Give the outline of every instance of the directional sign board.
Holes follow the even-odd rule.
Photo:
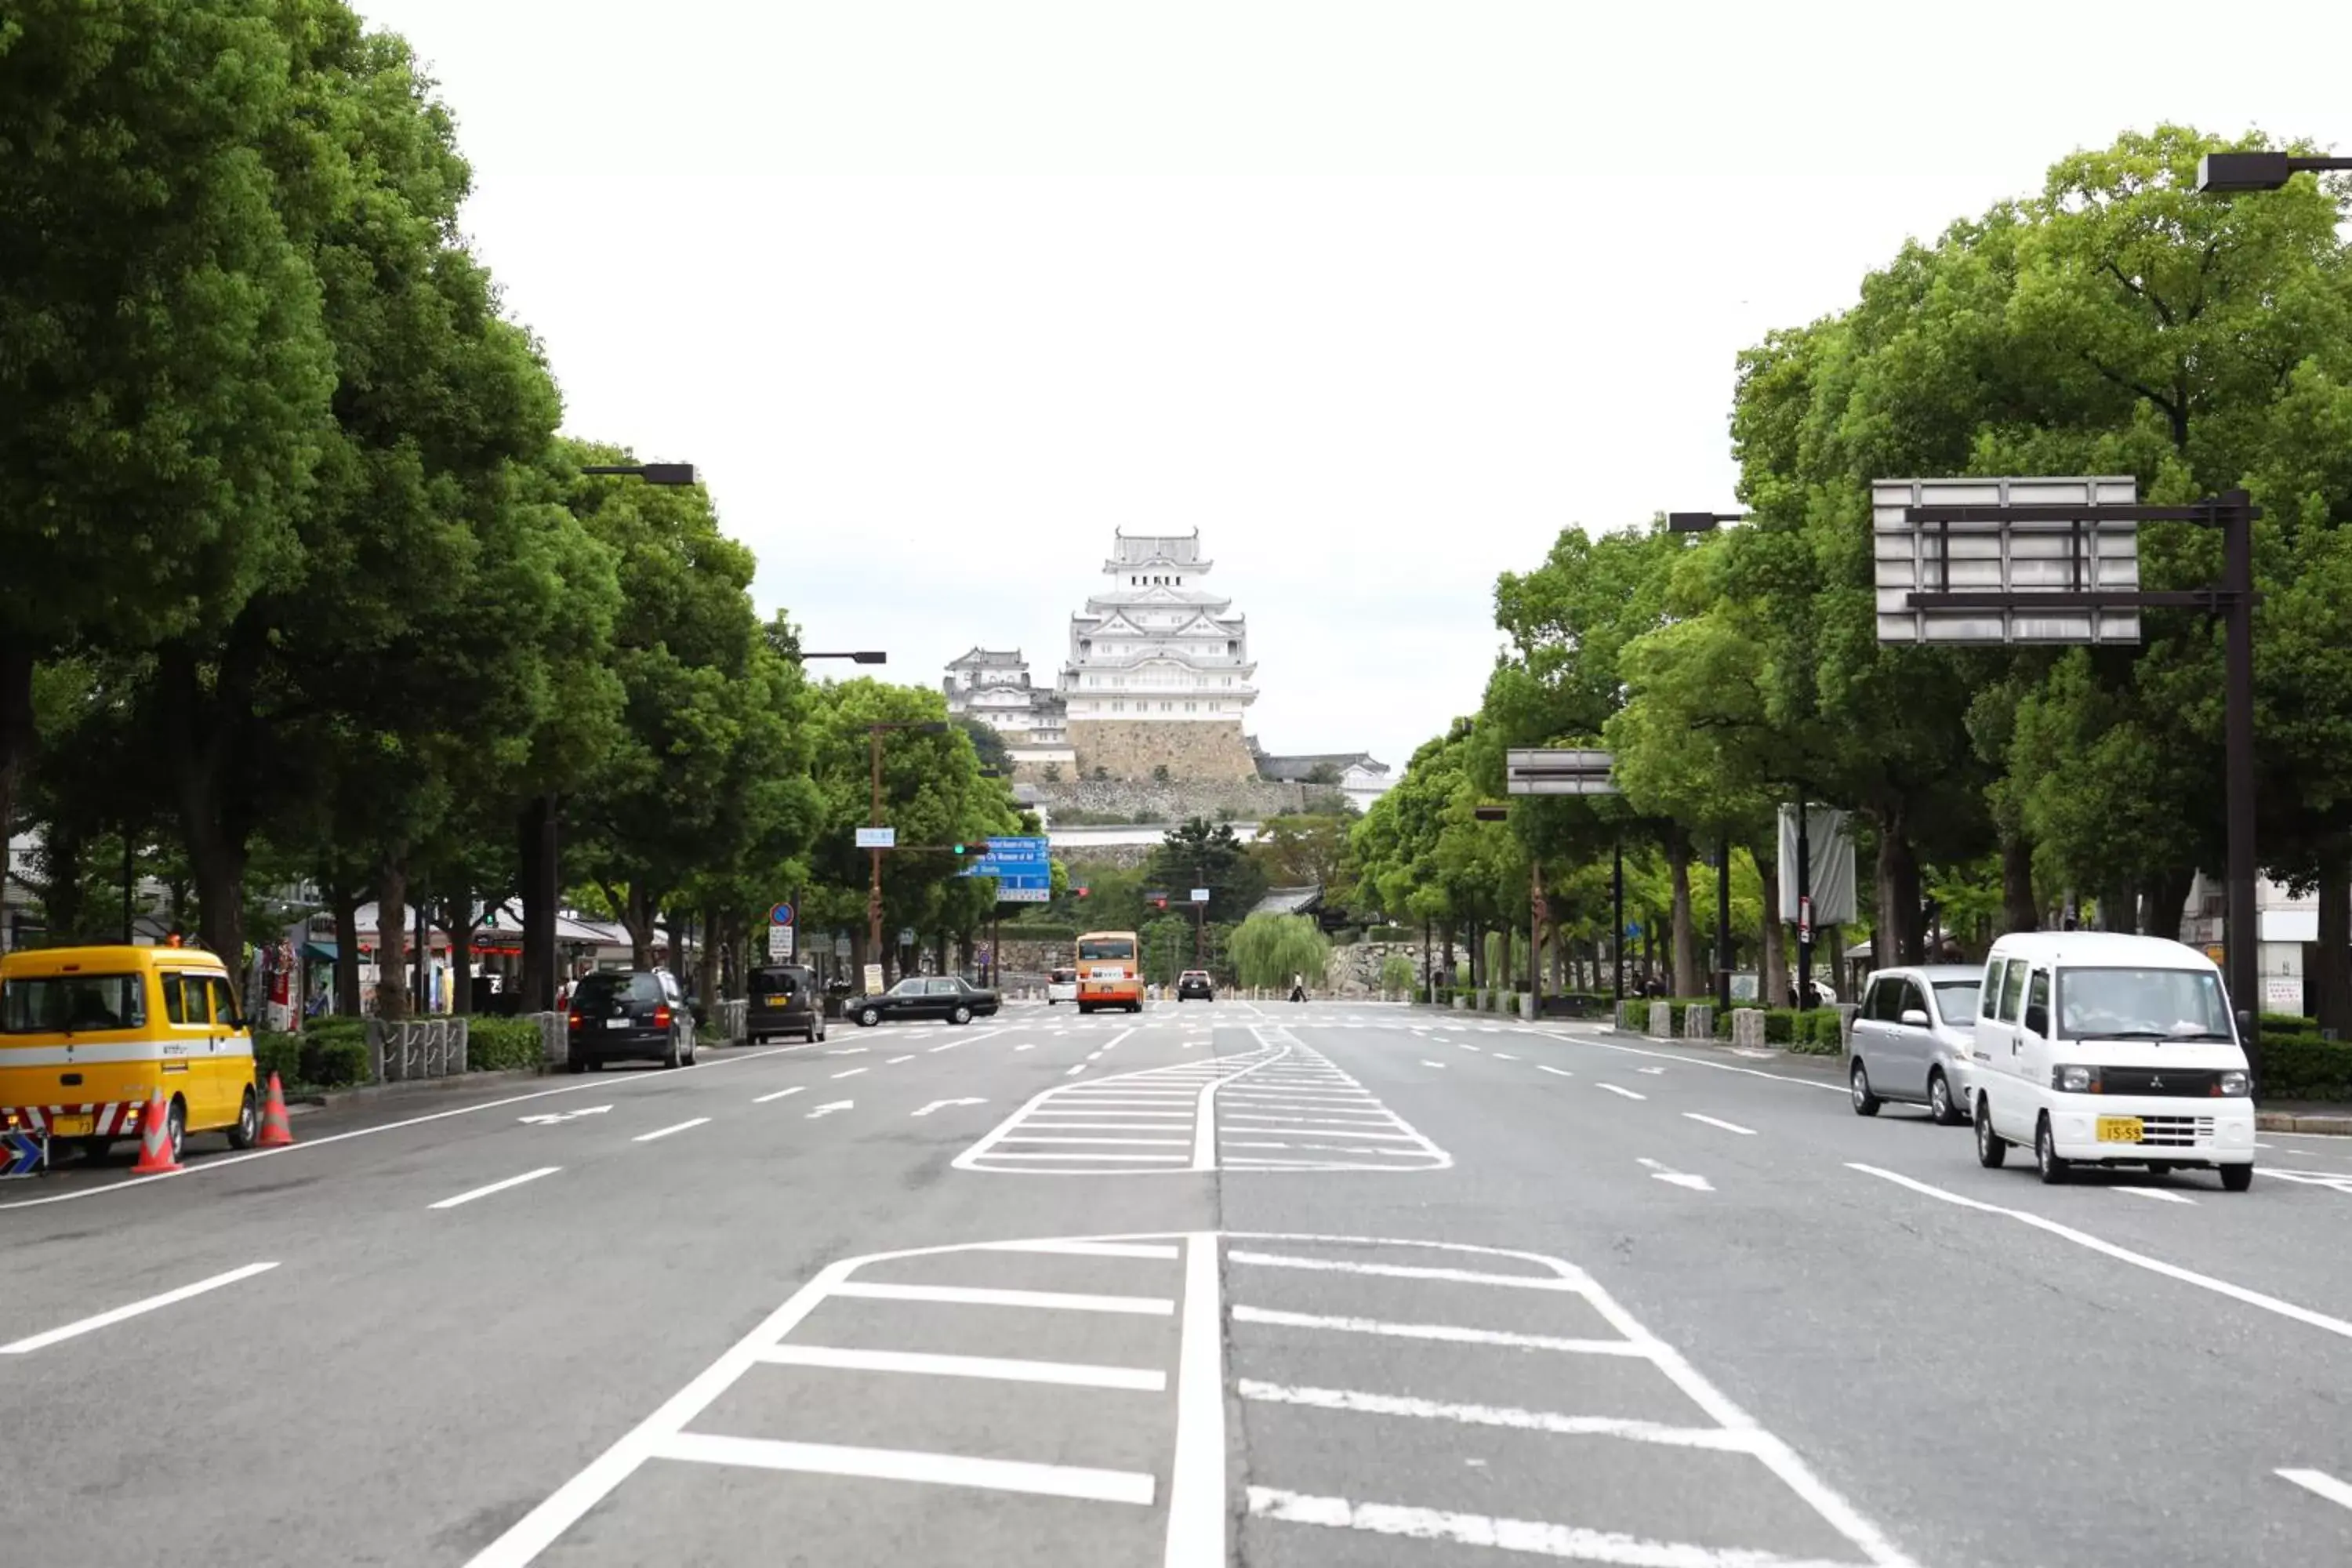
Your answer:
[[[998,902],[1049,902],[1051,899],[1051,867],[1048,838],[1041,836],[990,837],[986,853],[974,858],[960,875],[991,877],[996,879]]]
[[[895,849],[895,826],[862,826],[856,829],[856,847],[862,849]]]
[[[2097,519],[1975,517],[1966,521],[1919,521],[1913,509],[2130,505],[2137,501],[2136,481],[2130,477],[1883,479],[1873,482],[1873,537],[1878,642],[1956,645],[2137,644],[2141,637],[2139,608],[2081,604],[2084,595],[2138,591],[2137,523]],[[2051,606],[1922,604],[1912,596],[1943,593],[1990,597],[2003,595],[2052,596]]]
[[[1507,791],[1514,795],[1605,795],[1620,794],[1612,776],[1613,753],[1599,750],[1567,748],[1510,749],[1507,753]]]
[[[37,1133],[12,1131],[0,1133],[0,1179],[32,1176],[40,1173],[47,1163],[47,1140]]]

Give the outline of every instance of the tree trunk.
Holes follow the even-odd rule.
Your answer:
[[[406,916],[407,879],[404,856],[387,861],[379,870],[376,908],[378,920],[376,963],[379,977],[376,994],[376,1015],[386,1019],[403,1019],[409,1016]]]
[[[1874,937],[1873,967],[1917,964],[1923,962],[1923,947],[1920,873],[1903,813],[1898,809],[1880,816],[1875,872],[1878,910]]]
[[[1784,1008],[1789,1005],[1789,978],[1786,940],[1780,908],[1777,845],[1768,847],[1751,847],[1751,856],[1759,872],[1762,916],[1759,952],[1759,994],[1761,1005],[1769,1008]]]
[[[360,900],[357,892],[335,895],[332,910],[336,942],[336,955],[333,966],[334,1011],[341,1016],[355,1017],[362,1011],[356,913]]]
[[[433,988],[431,983],[431,956],[429,896],[420,886],[411,889],[415,942],[414,970],[411,992],[412,1010],[420,1016],[428,1016],[435,1011]]]
[[[702,942],[698,963],[697,995],[706,1007],[713,1007],[720,998],[720,945],[719,937],[721,918],[715,907],[706,906],[700,915]]]
[[[2097,893],[2099,910],[2099,929],[2105,931],[2133,933],[2137,922],[2137,900],[2127,883],[2119,881]]]
[[[2352,1038],[2352,849],[2339,843],[2324,851],[2319,868],[2316,950],[2311,961],[2306,999],[2323,1030],[2335,1030],[2337,1039]],[[2260,1009],[2260,998],[2237,999],[2237,1007]]]
[[[653,970],[659,902],[650,892],[632,884],[619,902],[624,925],[631,939],[633,969],[641,972]]]
[[[555,947],[549,940],[556,912],[547,900],[543,853],[550,802],[548,796],[534,797],[518,816],[515,826],[518,858],[518,904],[520,913],[520,958],[518,979],[521,1011],[534,1010],[541,996],[553,996],[559,983],[549,967]]]
[[[2147,934],[2176,941],[2180,939],[2184,912],[2194,880],[2193,871],[2162,872],[2150,877],[2143,892],[2142,927]]]
[[[2032,884],[2032,844],[2021,834],[2004,834],[2000,845],[2003,895],[2003,933],[2039,930],[2038,904]]]
[[[868,939],[866,925],[860,923],[851,928],[851,949],[852,984],[854,989],[863,990],[865,967],[870,961],[868,953]]]
[[[1444,958],[1441,973],[1444,978],[1442,983],[1451,985],[1454,978],[1455,956],[1455,926],[1451,921],[1441,923],[1440,929],[1444,945]]]
[[[37,742],[33,706],[34,649],[29,643],[0,638],[0,879],[4,879],[7,869],[6,846],[15,829],[18,784]]]
[[[234,632],[207,695],[204,688],[195,654],[183,644],[167,645],[158,655],[161,731],[184,842],[194,872],[204,945],[233,965],[241,963],[244,944],[243,891],[255,807],[250,792],[235,787],[240,742],[253,721],[251,708],[256,655]]]
[[[1677,827],[1668,831],[1666,846],[1671,873],[1671,933],[1672,995],[1678,997],[1697,997],[1708,994],[1709,988],[1703,984],[1698,967],[1698,952],[1692,904],[1690,869],[1693,857],[1689,835]]]

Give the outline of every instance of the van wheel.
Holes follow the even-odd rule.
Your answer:
[[[1989,1169],[1999,1169],[2004,1164],[2008,1144],[1994,1130],[1989,1100],[1980,1096],[1977,1102],[1975,1119],[1977,1153],[1980,1166]]]
[[[171,1156],[175,1164],[180,1161],[183,1153],[185,1133],[186,1110],[183,1100],[175,1096],[171,1101],[167,1110],[166,1129]]]
[[[2253,1178],[2254,1169],[2252,1163],[2224,1164],[2218,1168],[2221,1187],[2225,1192],[2242,1193],[2250,1189]]]
[[[2055,1153],[2054,1132],[2047,1114],[2043,1112],[2037,1124],[2035,1142],[2035,1154],[2038,1172],[2042,1182],[2047,1185],[2061,1184],[2068,1179],[2071,1168],[2070,1163]]]
[[[249,1087],[244,1093],[238,1119],[228,1131],[227,1139],[232,1149],[242,1151],[253,1147],[257,1137],[258,1119],[254,1091]]]
[[[1930,1112],[1937,1125],[1951,1126],[1958,1124],[1965,1119],[1953,1101],[1946,1077],[1940,1069],[1931,1073],[1928,1085]]]
[[[1868,1117],[1875,1115],[1883,1104],[1872,1090],[1865,1065],[1858,1058],[1851,1068],[1850,1085],[1853,1109],[1857,1115]]]

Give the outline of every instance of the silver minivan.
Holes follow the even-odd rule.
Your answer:
[[[1939,964],[1884,969],[1869,975],[1852,1027],[1848,1056],[1852,1104],[1857,1115],[1874,1115],[1883,1102],[1890,1100],[1925,1105],[1938,1124],[1958,1125],[1967,1121],[1972,1104],[1970,1062],[1982,968],[1970,965]]]

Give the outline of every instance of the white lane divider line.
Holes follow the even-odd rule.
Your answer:
[[[1538,1069],[1555,1076],[1570,1077],[1576,1076],[1571,1071],[1543,1064],[1537,1064]]]
[[[1739,1135],[1757,1136],[1756,1130],[1708,1115],[1694,1111],[1686,1111],[1682,1114],[1687,1119]]]
[[[1723,1427],[1689,1427],[1624,1417],[1574,1415],[1510,1407],[1459,1404],[1356,1391],[1282,1385],[1244,1378],[1236,1384],[1242,1399],[1334,1410],[1404,1416],[1574,1436],[1607,1436],[1665,1446],[1742,1453],[1753,1452],[1757,1445],[1755,1433]]]
[[[844,1057],[859,1054],[866,1054],[868,1048],[863,1046],[835,1048],[828,1050],[825,1054],[835,1057]]]
[[[1456,1042],[1456,1049],[1475,1054],[1480,1053],[1480,1047],[1467,1043]]]
[[[763,1104],[804,1092],[806,1086],[796,1085],[754,1098],[753,1104]]]
[[[975,1458],[949,1454],[804,1443],[679,1432],[651,1447],[647,1457],[805,1473],[983,1488],[996,1490],[1150,1506],[1154,1495],[1155,1479],[1150,1474],[1028,1462]]]
[[[1520,1058],[1509,1054],[1497,1052],[1492,1054],[1492,1059],[1498,1061],[1516,1061]]]
[[[1274,1326],[1367,1334],[1417,1340],[1611,1356],[1646,1357],[1647,1347],[1636,1342],[1615,1339],[1577,1339],[1451,1325],[1401,1322],[1352,1317],[1304,1313],[1235,1304],[1228,1310],[1232,1321]]]
[[[2352,1486],[2326,1472],[2306,1468],[2281,1468],[2274,1471],[2277,1476],[2345,1509],[2352,1510]]]
[[[997,1306],[1045,1310],[1072,1310],[1121,1315],[1173,1317],[1176,1304],[1173,1299],[946,1285],[845,1280],[831,1289],[830,1294],[858,1299],[973,1306]]]
[[[1287,1522],[1357,1530],[1370,1533],[1494,1548],[1533,1555],[1591,1563],[1669,1565],[1673,1568],[1733,1568],[1737,1564],[1774,1564],[1778,1568],[1826,1568],[1822,1565],[1746,1552],[1730,1553],[1687,1542],[1660,1541],[1609,1531],[1542,1521],[1479,1515],[1427,1508],[1366,1502],[1251,1485],[1245,1493],[1251,1515]]]
[[[1068,1077],[1076,1076],[1087,1070],[1087,1064],[1082,1062],[1066,1070],[1064,1076]]]
[[[787,1342],[760,1352],[759,1360],[768,1363],[857,1371],[882,1372],[1160,1393],[1167,1388],[1167,1374],[1159,1369],[936,1353],[792,1344]]]
[[[1444,1063],[1431,1059],[1421,1059],[1420,1066],[1444,1070],[1445,1067]]]
[[[1968,1209],[2012,1219],[2117,1260],[2347,1339],[2352,1339],[2352,1323],[2252,1289],[2126,1248],[2044,1216],[1981,1201],[1874,1165],[1848,1162],[1848,1168],[1894,1183],[1926,1196]]]
[[[631,1141],[640,1142],[654,1141],[708,1123],[711,1120],[709,1116],[692,1119],[636,1136]]]
[[[1227,1463],[1223,1395],[1224,1375],[1217,1234],[1204,1231],[1187,1237],[1183,1309],[1180,1332],[1175,1449],[1171,1468],[1163,1568],[1223,1568],[1227,1561],[1225,1489]]]
[[[2111,1190],[2151,1200],[2194,1205],[2195,1200],[2188,1195],[2162,1188],[2124,1184],[2118,1184]]]
[[[1627,1099],[1637,1100],[1646,1100],[1647,1095],[1611,1083],[1603,1081],[1596,1084],[1598,1088]]]
[[[0,1346],[0,1354],[25,1354],[151,1312],[277,1268],[279,1263],[273,1261],[251,1264]]]
[[[1716,1191],[1705,1176],[1677,1171],[1654,1159],[1643,1157],[1635,1162],[1650,1172],[1654,1179],[1700,1192],[1711,1192]]]
[[[453,1209],[474,1201],[557,1173],[562,1168],[551,1166],[541,1168],[485,1185],[428,1205],[428,1209],[436,1211]]]
[[[832,1078],[836,1080],[860,1075],[867,1071],[866,1068],[859,1067],[845,1069],[842,1071],[832,1074]]]
[[[855,1101],[851,1100],[845,1100],[821,1105],[813,1109],[804,1119],[821,1119],[835,1112],[855,1109]]]
[[[1036,1049],[1034,1042],[1017,1045],[1013,1047],[1015,1052],[1023,1052]]]
[[[889,1058],[883,1065],[898,1065],[913,1059],[912,1055],[906,1055],[895,1058]]]

